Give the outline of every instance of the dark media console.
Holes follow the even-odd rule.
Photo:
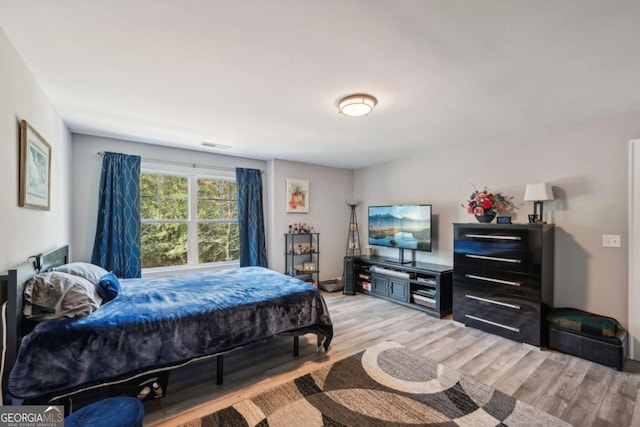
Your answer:
[[[349,263],[352,267],[352,277],[355,291],[383,298],[424,312],[432,316],[442,318],[452,313],[452,267],[448,266],[418,262],[402,263],[375,256],[362,256],[351,258]]]

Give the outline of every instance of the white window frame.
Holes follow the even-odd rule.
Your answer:
[[[224,220],[198,220],[196,216],[197,210],[197,178],[207,178],[219,180],[236,181],[236,177],[234,172],[173,165],[162,165],[162,167],[142,161],[141,174],[157,174],[178,176],[188,178],[188,210],[187,219],[175,219],[141,220],[141,223],[187,223],[187,264],[183,265],[142,268],[142,274],[146,277],[174,272],[189,272],[201,270],[216,270],[237,267],[239,266],[239,260],[205,263],[198,263],[198,224],[202,222],[231,222]]]

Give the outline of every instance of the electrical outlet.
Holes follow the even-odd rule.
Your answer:
[[[602,246],[605,247],[621,247],[621,239],[620,235],[602,235]]]

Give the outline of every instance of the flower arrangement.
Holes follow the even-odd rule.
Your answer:
[[[499,192],[492,192],[486,186],[481,190],[475,190],[471,195],[466,205],[464,204],[460,206],[467,208],[467,213],[481,216],[492,213],[500,213],[506,210],[514,207],[512,202],[513,196],[506,196]]]

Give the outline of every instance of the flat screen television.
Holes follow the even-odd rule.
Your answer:
[[[431,205],[425,204],[413,205],[368,206],[368,214],[369,244],[401,249],[408,249],[431,252],[432,247],[432,239],[431,226],[432,218]]]

